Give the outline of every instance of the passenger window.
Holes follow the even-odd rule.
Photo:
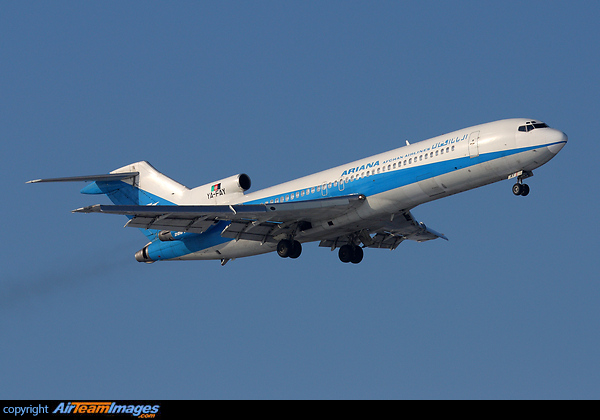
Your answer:
[[[332,184],[330,183],[329,182],[327,187],[329,188],[332,188]]]
[[[404,161],[404,166],[408,165],[407,164],[407,162],[405,159]]]
[[[446,153],[449,153],[449,147],[446,148]]]
[[[451,148],[452,152],[453,151],[455,150],[455,146],[453,145]]]
[[[435,156],[438,156],[438,152],[436,149]]]
[[[420,155],[419,157],[419,161],[422,161],[423,159],[423,155]]]
[[[321,188],[320,185],[316,187],[316,191],[319,192]]]
[[[296,192],[296,198],[299,198],[300,194],[299,192]]]
[[[391,165],[388,165],[388,171],[391,170]]]
[[[275,198],[275,203],[279,203],[279,198],[277,198],[276,200]]]
[[[286,195],[285,197],[285,201],[289,201],[289,195]]]
[[[301,192],[301,193],[302,198],[305,194],[305,192],[303,189]]]
[[[312,187],[311,189],[311,193],[315,193],[315,187]]]
[[[412,162],[412,158],[409,158],[409,162],[407,163],[411,164]]]

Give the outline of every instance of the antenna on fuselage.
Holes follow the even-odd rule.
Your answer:
[[[408,140],[406,140],[406,145],[409,146],[410,146],[410,144]]]

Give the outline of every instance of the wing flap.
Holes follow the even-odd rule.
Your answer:
[[[223,231],[222,236],[239,239],[259,240],[263,242],[274,240],[273,235],[279,235],[289,232],[297,227],[299,223],[332,218],[344,213],[366,200],[364,195],[348,195],[347,196],[304,201],[269,204],[233,205],[163,206],[115,205],[96,205],[73,210],[76,213],[100,213],[125,215],[131,218],[126,226],[146,229],[165,230],[180,232],[202,233],[215,223],[219,221],[229,221],[233,222]]]
[[[427,227],[424,223],[417,222],[410,212],[403,212],[395,217],[391,220],[381,223],[379,226],[348,234],[325,239],[321,241],[319,246],[335,249],[347,244],[359,244],[362,242],[363,246],[370,248],[396,249],[400,243],[406,240],[412,240],[418,242],[422,242],[441,238],[447,241],[448,239],[445,235]]]
[[[126,227],[132,227],[144,229],[165,230],[176,232],[203,233],[217,222],[213,220],[203,220],[165,219],[156,221],[155,218],[143,217],[133,217],[126,225]]]
[[[275,238],[276,235],[283,233],[287,231],[281,223],[268,222],[258,223],[254,223],[250,222],[246,223],[238,222],[232,222],[222,232],[221,236],[238,240],[242,239],[247,240],[260,241],[261,243],[270,242],[278,242]]]

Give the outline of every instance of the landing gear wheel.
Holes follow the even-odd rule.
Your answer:
[[[359,247],[354,247],[353,249],[353,253],[350,261],[352,262],[350,263],[356,264],[360,263],[362,261],[364,254],[363,249]]]
[[[518,196],[522,195],[523,191],[523,187],[522,184],[516,183],[518,184],[514,184],[512,188],[512,191],[514,195]]]
[[[339,258],[343,263],[347,263],[351,261],[353,254],[353,247],[350,245],[344,245],[340,247],[339,252]]]
[[[297,241],[293,241],[292,243],[292,247],[291,251],[289,255],[289,258],[295,259],[299,257],[300,256],[302,251],[302,247],[300,243]]]
[[[277,246],[277,252],[280,257],[285,258],[289,257],[292,251],[293,247],[293,242],[285,239],[280,241],[279,242]]]
[[[530,187],[526,184],[522,184],[522,189],[521,196],[526,196],[528,195],[530,191]]]

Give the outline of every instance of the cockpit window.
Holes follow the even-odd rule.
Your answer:
[[[518,131],[523,132],[527,132],[531,131],[535,129],[545,128],[549,128],[548,124],[532,121],[531,122],[527,122],[525,125],[519,126]]]

